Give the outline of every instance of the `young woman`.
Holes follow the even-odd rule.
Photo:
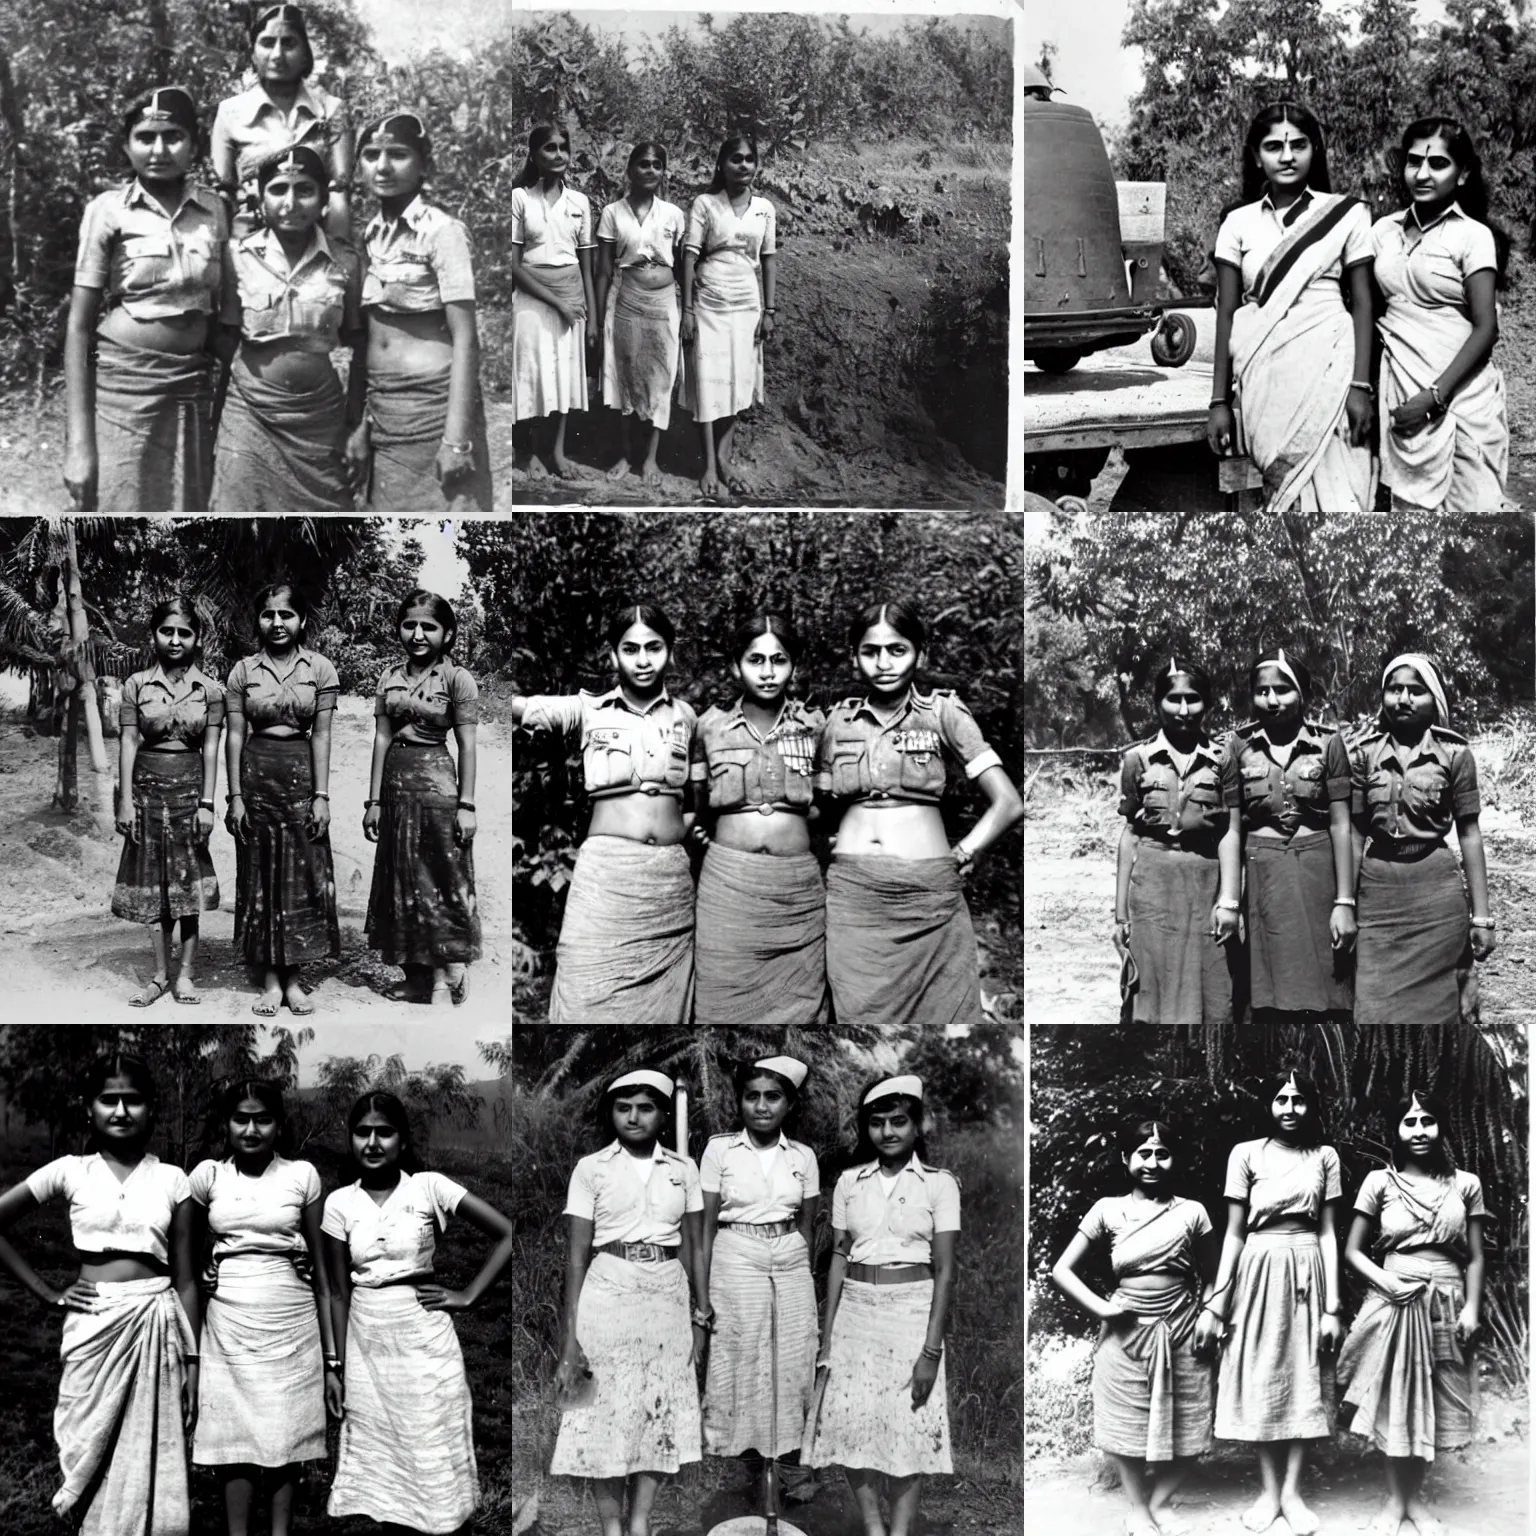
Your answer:
[[[1364,1025],[1455,1024],[1460,1016],[1458,973],[1494,952],[1497,922],[1489,915],[1487,870],[1479,823],[1480,804],[1475,761],[1465,738],[1450,728],[1446,694],[1433,660],[1419,653],[1403,653],[1384,667],[1378,729],[1356,740],[1350,751],[1355,862],[1359,870],[1355,1023]],[[1444,840],[1454,824],[1462,855],[1460,869]]]
[[[1348,751],[1340,734],[1304,717],[1312,680],[1305,665],[1282,648],[1260,654],[1249,671],[1249,691],[1256,720],[1233,731],[1221,759],[1223,804],[1239,812],[1245,858],[1252,1007],[1260,1015],[1283,1013],[1300,1016],[1295,1023],[1348,1015],[1352,1005],[1352,979],[1348,961],[1356,930]]]
[[[65,348],[67,436],[63,479],[80,510],[117,513],[207,510],[212,476],[210,321],[220,313],[228,218],[217,196],[188,180],[201,135],[197,106],[184,89],[161,86],[134,99],[123,117],[124,144],[134,180],[91,199],[82,217]]]
[[[566,129],[542,123],[529,132],[527,164],[510,198],[510,272],[513,284],[513,400],[515,421],[549,418],[552,426],[546,449],[536,441],[527,466],[530,478],[544,478],[549,471],[564,479],[579,478],[576,469],[565,457],[565,435],[568,412],[588,409],[586,348],[597,343],[598,325],[592,273],[593,223],[589,199],[564,181],[571,153]]]
[[[961,872],[1024,815],[1020,797],[966,705],[949,689],[918,690],[914,679],[925,658],[928,630],[912,604],[900,601],[872,604],[854,617],[847,633],[853,668],[864,690],[831,708],[818,747],[815,788],[843,809],[827,883],[827,971],[837,1021],[890,1029],[981,1021],[975,939],[961,886]],[[939,806],[946,783],[943,750],[948,749],[989,802],[975,826],[951,848]]]
[[[187,599],[176,595],[157,604],[149,615],[157,665],[126,678],[121,694],[117,831],[125,839],[112,900],[113,915],[150,927],[155,966],[151,980],[129,999],[135,1007],[148,1007],[170,990],[178,1003],[199,1004],[194,978],[201,912],[218,910],[221,895],[207,844],[213,828],[219,747],[225,712],[225,690],[197,665],[202,650],[203,622]],[[169,978],[172,930],[180,922],[177,979]]]
[[[475,280],[470,235],[462,222],[423,200],[424,185],[431,167],[431,145],[420,117],[395,109],[362,129],[357,146],[363,186],[378,199],[379,210],[363,230],[367,261],[361,298],[367,321],[367,410],[351,439],[350,458],[369,465],[367,505],[375,511],[491,512],[492,490],[484,405],[480,392]]]
[[[58,1292],[1,1236],[0,1263],[32,1296],[65,1313],[60,1351],[62,1370],[54,1427],[63,1481],[51,1504],[56,1514],[90,1536],[136,1536],[148,1531],[187,1532],[190,1522],[186,1443],[197,1421],[201,1305],[196,1279],[193,1204],[186,1175],[146,1150],[154,1128],[157,1093],[147,1068],[140,1059],[119,1053],[101,1058],[86,1074],[81,1098],[89,1136],[86,1154],[60,1156],[0,1196],[0,1234],[50,1198],[68,1200],[72,1241],[80,1262],[78,1278]]]
[[[598,225],[597,310],[603,317],[602,397],[605,404],[621,412],[621,453],[608,478],[624,480],[645,438],[641,477],[646,486],[661,484],[656,458],[660,440],[670,421],[673,391],[678,378],[680,318],[675,275],[687,223],[681,209],[659,195],[668,164],[665,146],[649,141],[634,145],[626,167],[626,197],[604,207]],[[629,416],[634,415],[639,430],[631,453]]]
[[[1491,360],[1499,329],[1496,292],[1503,284],[1508,242],[1489,222],[1487,190],[1475,144],[1459,122],[1434,116],[1409,124],[1401,142],[1401,187],[1408,201],[1406,211],[1377,220],[1371,232],[1376,278],[1387,304],[1377,323],[1381,336],[1382,478],[1391,489],[1394,511],[1494,512],[1503,506],[1510,443],[1503,374]]]
[[[671,620],[651,604],[639,604],[616,611],[605,632],[618,683],[605,693],[511,698],[513,724],[580,737],[585,787],[594,804],[568,895],[557,952],[557,970],[549,1015],[549,1023],[679,1024],[688,1022],[693,998],[694,888],[687,854],[682,845],[693,819],[689,774],[697,721],[692,706],[669,695],[664,682],[676,636]]]
[[[1221,758],[1203,724],[1212,695],[1209,676],[1197,663],[1176,655],[1159,665],[1152,687],[1161,727],[1156,735],[1127,749],[1122,758],[1120,814],[1126,819],[1118,848],[1115,911],[1116,949],[1133,961],[1138,983],[1130,1004],[1133,1021],[1166,1025],[1212,1025],[1231,1019],[1233,1007],[1233,966],[1239,931],[1241,864],[1239,812],[1222,805]]]
[[[1100,1199],[1092,1206],[1052,1270],[1057,1287],[1103,1324],[1093,1363],[1094,1439],[1115,1463],[1130,1507],[1125,1527],[1127,1536],[1158,1536],[1170,1498],[1189,1471],[1191,1461],[1211,1445],[1212,1372],[1194,1349],[1195,1326],[1202,1302],[1210,1301],[1220,1248],[1204,1206],[1173,1192],[1184,1147],[1175,1130],[1160,1119],[1143,1119],[1127,1127],[1119,1137],[1120,1158],[1132,1186],[1131,1194]],[[1076,1271],[1097,1244],[1107,1248],[1117,1287],[1107,1300],[1092,1290]]]
[[[204,1323],[199,1417],[192,1455],[194,1463],[219,1469],[229,1536],[247,1536],[259,1493],[268,1511],[272,1536],[288,1536],[299,1464],[327,1457],[322,1357],[336,1359],[328,1282],[321,1261],[321,1183],[312,1163],[291,1160],[279,1150],[289,1142],[282,1089],[268,1081],[248,1079],[232,1083],[219,1097],[214,1123],[226,1155],[201,1161],[189,1177],[191,1197],[204,1212],[213,1241],[213,1276]],[[300,1277],[301,1262],[314,1281]]]
[[[473,677],[449,658],[458,630],[453,608],[440,595],[419,588],[407,594],[397,609],[395,628],[406,659],[380,676],[375,705],[375,733],[369,795],[364,814],[364,837],[378,844],[365,928],[369,947],[381,951],[386,963],[404,968],[405,981],[385,994],[399,1000],[462,1004],[468,993],[468,965],[481,957],[480,924],[476,904],[472,846],[477,826],[475,801],[478,689]],[[457,743],[457,766],[445,746],[450,729]]]
[[[346,189],[352,173],[353,141],[343,101],[308,82],[315,66],[304,14],[298,5],[258,6],[250,27],[252,86],[218,104],[211,137],[211,155],[218,186],[233,211],[234,237],[241,238],[261,226],[261,202],[256,181],[257,168],[266,157],[298,143],[312,149],[324,163],[324,215],[329,234],[344,240],[350,235],[350,211]]]
[[[1479,1330],[1484,1277],[1482,1185],[1477,1176],[1457,1169],[1446,1143],[1447,1117],[1442,1100],[1415,1088],[1395,1109],[1391,1168],[1369,1172],[1358,1193],[1344,1259],[1371,1287],[1339,1356],[1339,1376],[1348,1383],[1342,1399],[1352,1412],[1351,1431],[1370,1438],[1386,1458],[1387,1499],[1373,1529],[1375,1536],[1396,1536],[1400,1521],[1412,1520],[1421,1535],[1444,1530],[1420,1497],[1423,1480],[1436,1451],[1468,1444],[1473,1436],[1477,1373],[1470,1349]],[[1366,1251],[1373,1225],[1378,1231],[1375,1260]]]
[[[1342,1194],[1340,1163],[1335,1148],[1322,1144],[1321,1101],[1310,1079],[1293,1071],[1267,1079],[1262,1093],[1271,1134],[1232,1148],[1225,1187],[1228,1219],[1215,1286],[1196,1325],[1195,1348],[1204,1349],[1226,1336],[1217,1389],[1216,1437],[1256,1444],[1264,1491],[1243,1518],[1248,1530],[1264,1531],[1282,1514],[1296,1536],[1311,1536],[1319,1524],[1298,1491],[1307,1441],[1330,1435],[1328,1363],[1341,1341],[1339,1265],[1335,1213]]]
[[[1242,153],[1242,202],[1223,218],[1214,252],[1218,281],[1216,338],[1207,440],[1219,457],[1244,448],[1264,476],[1266,511],[1370,512],[1375,501],[1375,472],[1369,446],[1374,404],[1370,376],[1372,340],[1371,229],[1369,212],[1359,200],[1331,192],[1323,128],[1304,106],[1283,100],[1262,109],[1250,124]]]
[[[571,1176],[565,1213],[569,1220],[563,1340],[556,1380],[563,1410],[550,1472],[591,1478],[603,1536],[649,1536],[651,1508],[662,1477],[700,1459],[700,1413],[694,1370],[713,1322],[707,1301],[699,1170],[692,1160],[665,1147],[674,1083],[667,1074],[645,1068],[619,1075],[605,1090],[598,1105],[599,1135],[615,1139],[578,1162]],[[690,1285],[696,1301],[690,1319]]]
[[[960,1191],[952,1174],[929,1165],[922,1131],[923,1086],[918,1076],[902,1075],[874,1083],[861,1095],[854,1163],[837,1178],[832,1201],[832,1253],[818,1371],[827,1371],[818,1411],[807,1422],[802,1461],[810,1466],[842,1465],[869,1536],[910,1536],[915,1526],[923,1473],[952,1472],[943,1354],[945,1323],[956,1279],[955,1252],[960,1226]],[[883,1518],[880,1498],[882,1473],[890,1506],[889,1526]]]
[[[352,507],[352,486],[366,470],[366,464],[348,461],[349,429],[361,418],[366,381],[360,263],[349,247],[331,241],[320,227],[326,172],[316,151],[300,145],[263,161],[256,175],[267,227],[231,245],[232,280],[224,286],[223,321],[241,337],[228,374],[228,390],[216,443],[213,510],[223,512],[340,510]],[[352,349],[348,391],[345,395],[329,354],[340,345]]]
[[[304,645],[309,606],[287,581],[264,587],[256,602],[259,651],[235,663],[227,682],[227,770],[231,787],[226,824],[236,844],[237,882],[234,940],[247,966],[262,972],[262,994],[251,1010],[259,1016],[272,1017],[284,1001],[295,1016],[313,1013],[299,974],[302,964],[340,955],[333,863],[328,830],[331,727],[340,685],[333,664]]]
[[[728,711],[713,705],[698,721],[700,759],[690,769],[696,785],[707,785],[710,831],[696,825],[693,835],[707,847],[698,887],[695,935],[696,982],[695,1017],[698,1023],[807,1026],[826,1023],[826,895],[820,868],[810,843],[815,752],[826,717],[787,695],[803,645],[789,621],[772,612],[747,618],[729,639],[732,666],[742,692]]]
[[[813,1390],[817,1342],[816,1300],[812,1272],[814,1222],[820,1194],[817,1159],[811,1148],[786,1134],[798,1117],[799,1096],[810,1069],[795,1057],[775,1056],[739,1064],[733,1078],[742,1129],[710,1138],[699,1166],[703,1200],[703,1269],[709,1304],[715,1312],[703,1408],[703,1443],[706,1454],[724,1457],[750,1453],[797,1463]]]
[[[681,275],[683,307],[680,336],[689,360],[684,376],[683,403],[698,423],[705,465],[700,487],[706,497],[746,494],[750,488],[731,458],[737,414],[764,400],[763,345],[774,334],[776,311],[776,210],[771,202],[751,192],[759,166],[756,143],[749,137],[726,138],[718,151],[714,177],[706,193],[693,200],[687,224]]]
[[[386,1532],[455,1533],[481,1502],[472,1430],[472,1402],[460,1346],[450,1315],[474,1307],[510,1262],[514,1239],[510,1218],[441,1173],[423,1170],[415,1152],[404,1105],[390,1092],[369,1092],[357,1100],[347,1118],[353,1182],[326,1197],[321,1227],[341,1360],[327,1362],[325,1392],[328,1409],[342,1421],[339,1455],[326,1510],[333,1519],[362,1514],[382,1523]],[[447,1289],[433,1276],[436,1241],[452,1216],[466,1221],[496,1243],[472,1281],[462,1289]]]

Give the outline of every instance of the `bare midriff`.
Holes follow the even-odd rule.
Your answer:
[[[119,1252],[107,1252],[99,1254],[81,1254],[80,1279],[95,1282],[119,1282],[152,1279],[169,1273],[166,1263],[151,1255]]]
[[[97,327],[97,335],[122,345],[172,355],[192,355],[204,350],[207,341],[209,316],[197,311],[148,319],[136,319],[121,305],[107,310],[102,314]]]
[[[286,724],[276,724],[258,729],[251,729],[249,733],[252,737],[262,737],[276,739],[291,739],[304,736],[306,731],[298,727]]]
[[[1295,1216],[1279,1218],[1256,1230],[1255,1235],[1282,1232],[1286,1233],[1297,1232],[1315,1233],[1319,1230],[1317,1221],[1305,1217]]]
[[[445,310],[441,308],[425,311],[393,312],[374,304],[367,309],[368,323],[367,362],[370,372],[418,375],[436,375],[451,364],[453,347]]]
[[[241,341],[240,357],[252,375],[273,386],[296,393],[312,391],[324,384],[327,374],[334,376],[327,345],[322,337],[285,337],[270,341]]]
[[[1291,835],[1283,830],[1268,824],[1251,826],[1247,829],[1247,835],[1251,838],[1256,838],[1283,841],[1288,841]],[[1297,836],[1309,829],[1299,825],[1295,832]]]
[[[742,808],[720,813],[712,839],[726,847],[742,852],[775,855],[790,855],[808,852],[810,847],[809,829],[805,815],[783,810],[770,810],[766,815],[756,808]]]
[[[913,861],[948,857],[950,850],[939,808],[935,805],[884,802],[877,805],[854,804],[844,815],[837,834],[836,851],[837,855],[877,855]]]
[[[588,836],[614,836],[654,846],[669,846],[679,844],[684,840],[685,830],[680,800],[668,795],[649,795],[640,790],[630,793],[600,799],[594,802]]]

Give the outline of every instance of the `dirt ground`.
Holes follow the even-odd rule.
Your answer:
[[[146,1011],[126,1003],[153,972],[148,931],[111,916],[110,899],[122,844],[113,827],[111,795],[116,776],[116,740],[108,740],[109,773],[96,778],[83,740],[80,747],[81,807],[70,816],[51,806],[58,740],[36,736],[23,722],[25,691],[11,675],[0,677],[0,866],[8,876],[0,886],[0,992],[7,1021],[92,1023],[211,1022],[246,1020],[258,990],[232,952],[235,878],[234,845],[219,820],[210,845],[223,900],[219,911],[204,914],[196,979],[204,1001],[195,1009],[177,1006],[167,994]],[[427,1023],[432,1013],[423,1005],[389,1002],[380,992],[402,974],[366,949],[363,932],[375,849],[361,834],[373,738],[371,700],[343,695],[333,732],[331,834],[342,935],[341,958],[305,970],[318,1017]],[[457,1014],[504,1029],[510,1021],[511,747],[507,723],[483,720],[479,732],[475,868],[485,956],[471,970],[470,995]],[[222,761],[217,801],[226,793]],[[274,1022],[293,1022],[285,1009]]]

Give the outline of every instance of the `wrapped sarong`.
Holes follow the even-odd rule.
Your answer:
[[[513,420],[518,421],[588,409],[588,392],[585,353],[585,290],[578,265],[529,268],[533,276],[580,311],[575,323],[567,326],[555,308],[518,287],[514,288],[512,306]]]
[[[1449,1257],[1433,1253],[1388,1253],[1381,1264],[1389,1273],[1424,1282],[1424,1288],[1408,1302],[1396,1303],[1374,1288],[1368,1294],[1340,1352],[1337,1375],[1346,1385],[1341,1401],[1355,1413],[1346,1427],[1353,1433],[1368,1437],[1387,1457],[1434,1459],[1436,1450],[1462,1446],[1472,1441],[1477,1404],[1477,1373],[1471,1356],[1455,1339],[1456,1320],[1465,1302],[1464,1273]]]
[[[693,294],[696,335],[684,373],[681,401],[699,423],[734,416],[764,401],[763,347],[754,337],[761,314],[761,298],[755,274],[742,274],[732,263],[720,268],[718,256],[698,262]]]
[[[99,1282],[91,1312],[66,1312],[59,1351],[63,1368],[54,1425],[64,1483],[51,1501],[54,1512],[75,1522],[80,1536],[188,1536],[191,1521],[181,1395],[185,1379],[184,1354],[197,1352],[192,1329],[167,1276],[136,1281]]]
[[[95,424],[98,465],[97,511],[106,514],[207,511],[213,468],[211,418],[212,395],[211,360],[206,352],[182,355],[162,353],[98,335],[94,342]]]
[[[341,953],[331,846],[328,832],[316,841],[309,840],[304,829],[312,808],[313,782],[309,739],[280,738],[252,733],[245,740],[241,762],[241,791],[251,828],[247,842],[236,844],[237,886],[234,941],[246,964],[256,967],[288,968]]]
[[[693,999],[694,971],[693,943],[694,893],[688,857],[681,846],[652,846],[616,836],[589,836],[581,846],[569,891],[557,951],[557,968],[548,1019],[552,1024],[682,1024],[688,1022]]]
[[[1469,941],[1469,910],[1459,865],[1448,848],[1440,846],[1422,858],[1409,861],[1385,860],[1367,855],[1361,861],[1357,890],[1356,995],[1354,1022],[1358,1025],[1456,1025],[1460,1012],[1457,970],[1472,965]]]
[[[323,1390],[322,1346],[314,1291],[300,1279],[290,1258],[284,1255],[252,1253],[226,1256],[219,1260],[216,1291],[207,1301],[201,1344],[199,1415],[194,1434],[193,1461],[200,1465],[252,1464],[272,1468],[326,1457],[326,1417]]]
[[[250,372],[242,353],[237,355],[230,371],[230,382],[217,436],[212,510],[222,513],[260,511],[291,512],[351,509],[353,502],[345,473],[346,404],[340,381],[330,367],[315,390],[295,393],[276,387]]]
[[[953,1025],[976,1025],[982,1022],[976,942],[958,871],[951,858],[906,860],[888,856],[835,854],[827,878],[827,973],[837,1021],[911,1033]]]
[[[1332,1370],[1318,1349],[1325,1283],[1320,1243],[1316,1232],[1248,1232],[1235,1272],[1229,1334],[1220,1365],[1215,1426],[1217,1438],[1247,1442],[1322,1438],[1332,1433],[1328,1407]]]
[[[451,500],[446,497],[436,474],[437,457],[447,424],[451,364],[432,375],[369,372],[367,403],[371,422],[372,461],[366,507],[376,512],[489,513],[492,509],[492,480],[484,403],[476,380],[472,432],[474,473],[456,480]]]
[[[331,1518],[360,1514],[434,1536],[457,1532],[481,1503],[472,1429],[472,1404],[461,1348],[449,1312],[424,1309],[412,1284],[353,1288],[349,1308],[344,1371],[345,1407],[336,1470],[326,1507]]]
[[[1130,949],[1139,971],[1139,988],[1133,999],[1133,1021],[1168,1026],[1210,1025],[1230,1020],[1233,1006],[1233,971],[1235,940],[1219,946],[1211,936],[1211,914],[1219,888],[1219,866],[1215,853],[1171,847],[1152,838],[1137,837],[1129,891]]]
[[[604,404],[665,430],[669,426],[674,391],[678,381],[680,309],[677,290],[671,269],[664,265],[620,267],[610,289],[604,328],[602,394]]]
[[[1338,280],[1324,275],[1342,256],[1351,234],[1369,233],[1370,216],[1359,200],[1339,195],[1312,193],[1312,203],[1266,260],[1251,294],[1233,316],[1230,347],[1235,395],[1246,450],[1264,477],[1266,511],[1371,512],[1375,500],[1374,467],[1368,447],[1350,447],[1345,409],[1354,367],[1354,329]]]
[[[726,1227],[718,1231],[711,1259],[709,1295],[716,1314],[710,1345],[703,1414],[704,1451],[713,1456],[734,1456],[753,1449],[763,1456],[789,1455],[800,1448],[813,1391],[818,1335],[816,1303],[807,1247],[797,1231],[768,1239]],[[777,1421],[773,1419],[772,1361],[777,1353]]]
[[[1287,842],[1265,837],[1249,837],[1246,844],[1248,921],[1253,1008],[1324,1013],[1347,1012],[1352,1006],[1353,990],[1348,951],[1334,951],[1329,927],[1336,886],[1331,837],[1328,831],[1297,832]]]
[[[764,1027],[826,1023],[826,895],[818,863],[813,854],[773,855],[750,853],[711,842],[705,856],[697,892],[695,944],[696,984],[695,1021],[702,1024],[749,1024]]]
[[[690,1362],[692,1340],[688,1282],[680,1262],[635,1263],[600,1252],[593,1257],[578,1300],[576,1336],[592,1373],[592,1395],[586,1403],[563,1410],[550,1469],[551,1474],[605,1478],[643,1471],[673,1474],[684,1464],[700,1460],[700,1411],[694,1369]]]
[[[456,842],[458,783],[453,761],[445,745],[422,745],[395,739],[386,754],[382,783],[379,831],[365,929],[369,948],[381,951],[386,964],[436,966],[477,961],[481,956],[481,930],[476,901],[472,849]]]
[[[136,841],[124,840],[111,905],[113,915],[138,923],[153,924],[216,910],[220,904],[220,890],[206,840],[201,839],[196,821],[202,786],[202,752],[160,752],[141,749],[134,758],[132,785]]]
[[[911,1375],[925,1342],[933,1290],[931,1279],[886,1286],[846,1279],[833,1323],[826,1384],[817,1413],[807,1422],[802,1465],[868,1468],[895,1476],[952,1471],[944,1360],[939,1361],[937,1379],[926,1403],[914,1412],[910,1387]]]

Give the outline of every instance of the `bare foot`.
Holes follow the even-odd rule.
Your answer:
[[[1383,1506],[1371,1520],[1366,1528],[1370,1536],[1398,1536],[1400,1526],[1405,1513],[1393,1503]]]
[[[1313,1513],[1297,1494],[1288,1495],[1282,1494],[1281,1503],[1281,1510],[1287,1522],[1296,1536],[1312,1536],[1318,1529],[1319,1522]]]
[[[701,490],[704,497],[712,499],[717,498],[721,495],[723,487],[715,471],[706,470],[700,481]]]
[[[581,478],[581,472],[562,454],[557,453],[552,456],[552,464],[554,472],[558,477],[564,480],[576,480]]]
[[[1266,1492],[1261,1494],[1255,1502],[1242,1516],[1242,1525],[1250,1531],[1259,1532],[1267,1530],[1279,1516],[1280,1504],[1276,1497]]]
[[[282,994],[291,1014],[302,1016],[313,1014],[315,1010],[314,1004],[309,1001],[300,981],[296,978],[289,982]]]
[[[621,481],[631,472],[627,457],[621,457],[610,469],[607,473],[607,478],[611,481]]]
[[[1420,1536],[1447,1536],[1446,1526],[1420,1498],[1416,1497],[1408,1501],[1407,1516],[1414,1524]]]
[[[647,459],[643,465],[641,477],[644,484],[648,486],[659,486],[662,481],[662,476],[656,463],[653,459]]]
[[[261,1017],[272,1017],[276,1015],[283,999],[283,990],[279,987],[264,990],[256,1002],[252,1006],[252,1012]]]
[[[530,455],[527,471],[529,480],[536,481],[548,478],[548,470],[541,460],[535,455]]]
[[[1153,1505],[1152,1509],[1153,1517],[1162,1536],[1185,1536],[1193,1529],[1190,1524],[1177,1516],[1172,1510],[1165,1506],[1160,1507]]]

